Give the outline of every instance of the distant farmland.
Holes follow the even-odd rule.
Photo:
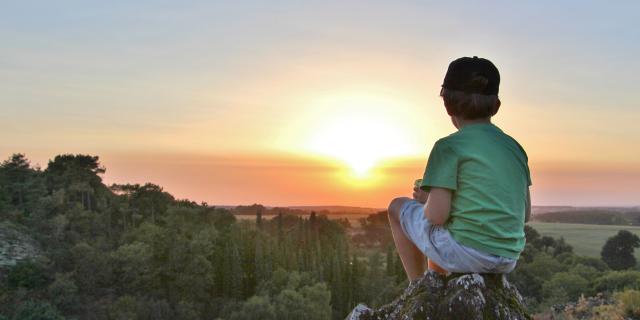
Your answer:
[[[557,238],[563,237],[574,249],[575,253],[582,255],[600,258],[600,252],[604,244],[608,238],[616,234],[620,230],[627,230],[640,236],[640,227],[630,226],[606,225],[580,224],[555,223],[531,222],[527,224],[534,228],[542,235]],[[635,254],[636,258],[640,260],[640,250],[636,249]]]

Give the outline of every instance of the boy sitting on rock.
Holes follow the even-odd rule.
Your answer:
[[[500,106],[498,95],[500,77],[497,68],[488,60],[473,56],[457,59],[449,65],[440,94],[447,112],[458,131],[438,140],[431,151],[421,184],[414,188],[413,199],[403,197],[394,199],[387,210],[395,244],[410,282],[422,276],[427,269],[426,255],[429,259],[430,269],[443,273],[449,272],[466,273],[507,273],[513,270],[525,243],[524,225],[530,214],[530,197],[529,188],[531,182],[527,156],[520,144],[491,122],[491,117],[496,114]]]

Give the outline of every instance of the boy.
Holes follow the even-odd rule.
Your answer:
[[[440,95],[443,99],[447,112],[458,131],[437,141],[433,147],[420,185],[414,188],[413,198],[396,198],[389,204],[388,213],[395,244],[410,282],[422,276],[427,268],[425,256],[429,258],[430,269],[440,272],[479,273],[507,273],[513,270],[525,243],[524,226],[530,215],[530,175],[525,151],[516,141],[491,123],[491,117],[496,114],[500,106],[498,95],[500,77],[497,68],[488,60],[473,56],[457,59],[450,64],[444,79]]]

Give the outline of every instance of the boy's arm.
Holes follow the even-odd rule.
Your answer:
[[[525,222],[527,222],[530,220],[531,214],[531,201],[530,190],[531,189],[527,188],[527,192],[525,208]]]
[[[429,192],[428,198],[424,207],[424,215],[432,224],[437,225],[442,225],[448,220],[451,206],[452,191],[448,189],[444,188],[432,187]]]

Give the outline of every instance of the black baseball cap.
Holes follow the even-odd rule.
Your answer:
[[[474,56],[472,57],[464,57],[457,59],[450,63],[442,85],[442,87],[446,89],[486,95],[497,95],[499,90],[500,77],[499,72],[495,65],[490,61],[486,59]]]

